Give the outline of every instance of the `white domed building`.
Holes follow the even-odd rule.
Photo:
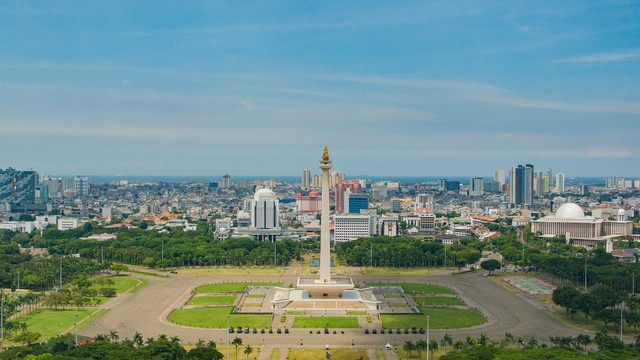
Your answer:
[[[585,215],[583,210],[579,205],[572,203],[566,203],[559,207],[554,215],[549,215],[532,222],[531,229],[533,233],[540,233],[545,237],[552,237],[565,236],[567,242],[572,241],[574,245],[578,245],[590,248],[594,247],[598,241],[612,240],[629,236],[633,230],[631,221],[610,221]]]

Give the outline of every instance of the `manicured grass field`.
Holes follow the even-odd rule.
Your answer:
[[[374,276],[408,276],[423,275],[437,273],[447,271],[442,268],[388,268],[376,267],[372,268],[368,267],[362,267],[361,270],[363,275]]]
[[[187,305],[203,305],[218,306],[227,305],[225,306],[233,305],[235,300],[237,296],[235,295],[222,295],[218,296],[195,296],[191,298]]]
[[[103,309],[100,309],[95,313],[89,317],[89,318],[78,325],[78,329],[81,329],[85,327],[91,323],[104,314],[107,310]]]
[[[326,352],[330,352],[330,360],[339,360],[370,359],[367,355],[366,350],[362,349],[342,349],[344,348],[326,350],[322,349],[290,348],[288,354],[288,359],[309,360],[325,359]]]
[[[236,283],[227,283],[209,284],[198,287],[194,291],[195,294],[208,293],[238,293],[244,291],[245,287],[250,286],[278,286],[282,284],[270,282],[238,282]]]
[[[178,309],[173,311],[169,317],[170,321],[183,325],[198,327],[213,328],[218,328],[227,329],[227,320],[226,316],[230,315],[230,323],[232,327],[242,326],[243,327],[249,326],[259,328],[269,328],[271,321],[271,314],[231,314],[233,307],[219,307],[215,308]]]
[[[440,294],[455,294],[452,290],[446,287],[432,284],[403,283],[368,283],[367,286],[399,286],[403,288],[405,292],[425,293]]]
[[[286,315],[305,315],[305,311],[293,310],[285,310]]]
[[[271,354],[271,360],[278,360],[279,358],[279,356],[280,348],[274,348]]]
[[[294,328],[326,328],[324,327],[333,328],[359,328],[359,324],[357,318],[353,317],[317,317],[297,316],[294,321]]]
[[[116,293],[120,294],[130,289],[138,284],[139,280],[135,278],[122,276],[111,276],[109,277],[114,283],[113,288],[115,288]],[[101,285],[93,284],[90,288],[98,290],[101,288]],[[146,280],[144,283],[146,284]],[[141,284],[141,286],[143,285],[145,284]],[[104,286],[105,288],[108,286]]]
[[[475,311],[467,309],[431,308],[420,308],[422,314],[405,314],[407,315],[384,314],[380,315],[383,327],[389,329],[393,329],[398,328],[402,329],[415,327],[420,328],[426,328],[426,316],[430,316],[430,328],[435,329],[451,329],[468,327],[482,324],[486,321],[482,315]]]
[[[431,297],[415,296],[413,298],[417,305],[421,307],[428,306],[442,306],[446,305],[455,306],[464,306],[465,304],[458,299],[454,297]]]
[[[92,313],[96,309],[66,310],[41,309],[20,317],[20,320],[26,322],[28,331],[41,333],[41,336],[38,341],[42,341],[48,338],[56,336],[74,325],[76,320],[75,314],[78,314],[78,321]]]
[[[265,295],[263,294],[251,294],[247,295],[247,298],[265,298]]]
[[[241,306],[249,308],[253,307],[254,308],[258,308],[262,306],[262,304],[258,303],[245,303]]]

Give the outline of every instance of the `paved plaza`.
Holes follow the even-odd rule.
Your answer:
[[[168,321],[167,317],[173,309],[182,305],[188,300],[194,288],[204,283],[238,281],[269,281],[289,283],[295,281],[298,275],[288,271],[286,276],[228,276],[174,274],[167,278],[144,276],[149,283],[137,292],[120,295],[104,305],[109,310],[94,322],[79,331],[81,335],[90,336],[116,330],[121,338],[132,338],[135,332],[141,332],[144,337],[156,337],[161,334],[179,337],[183,342],[194,343],[199,339],[214,340],[220,344],[226,344],[230,335],[226,329],[197,328],[175,324]],[[493,339],[501,339],[507,331],[515,336],[535,337],[541,341],[547,341],[550,335],[578,335],[577,331],[565,325],[543,312],[545,306],[528,294],[511,292],[480,274],[454,275],[443,273],[431,275],[398,277],[367,277],[355,274],[354,282],[407,282],[439,284],[453,288],[467,305],[481,312],[487,319],[486,323],[472,328],[440,330],[431,330],[431,338],[440,339],[445,332],[451,334],[453,338],[464,338],[468,335],[477,337],[482,333]],[[311,332],[307,329],[291,329],[289,333],[241,334],[245,344],[280,346],[287,348],[304,346],[308,347],[341,346],[381,346],[387,343],[396,344],[422,339],[426,335],[414,334],[365,334],[363,329],[342,329],[328,334]],[[273,328],[282,327],[278,322]]]

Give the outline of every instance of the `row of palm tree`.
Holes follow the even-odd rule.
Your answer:
[[[528,348],[534,348],[538,347],[538,342],[535,337],[531,337],[528,341],[522,336],[516,339],[512,333],[506,332],[504,338],[499,341],[495,341],[488,338],[485,334],[481,333],[479,337],[475,338],[469,335],[464,339],[458,339],[454,341],[452,337],[449,333],[445,333],[439,343],[436,339],[430,340],[427,347],[427,341],[423,339],[416,342],[408,341],[404,342],[403,349],[407,355],[407,359],[410,359],[413,351],[418,351],[418,359],[422,359],[422,352],[428,350],[433,357],[434,352],[438,351],[439,347],[450,348],[457,350],[461,350],[475,345],[482,346],[491,346],[508,347],[514,345],[519,348],[523,347]]]

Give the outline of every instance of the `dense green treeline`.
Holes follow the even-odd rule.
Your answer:
[[[413,267],[444,266],[445,252],[444,245],[434,242],[402,237],[373,237],[335,244],[337,259],[344,262],[348,265],[355,266]],[[474,263],[480,259],[483,245],[479,241],[472,239],[464,239],[459,243],[447,247],[446,252],[447,266],[463,266],[467,264]]]

